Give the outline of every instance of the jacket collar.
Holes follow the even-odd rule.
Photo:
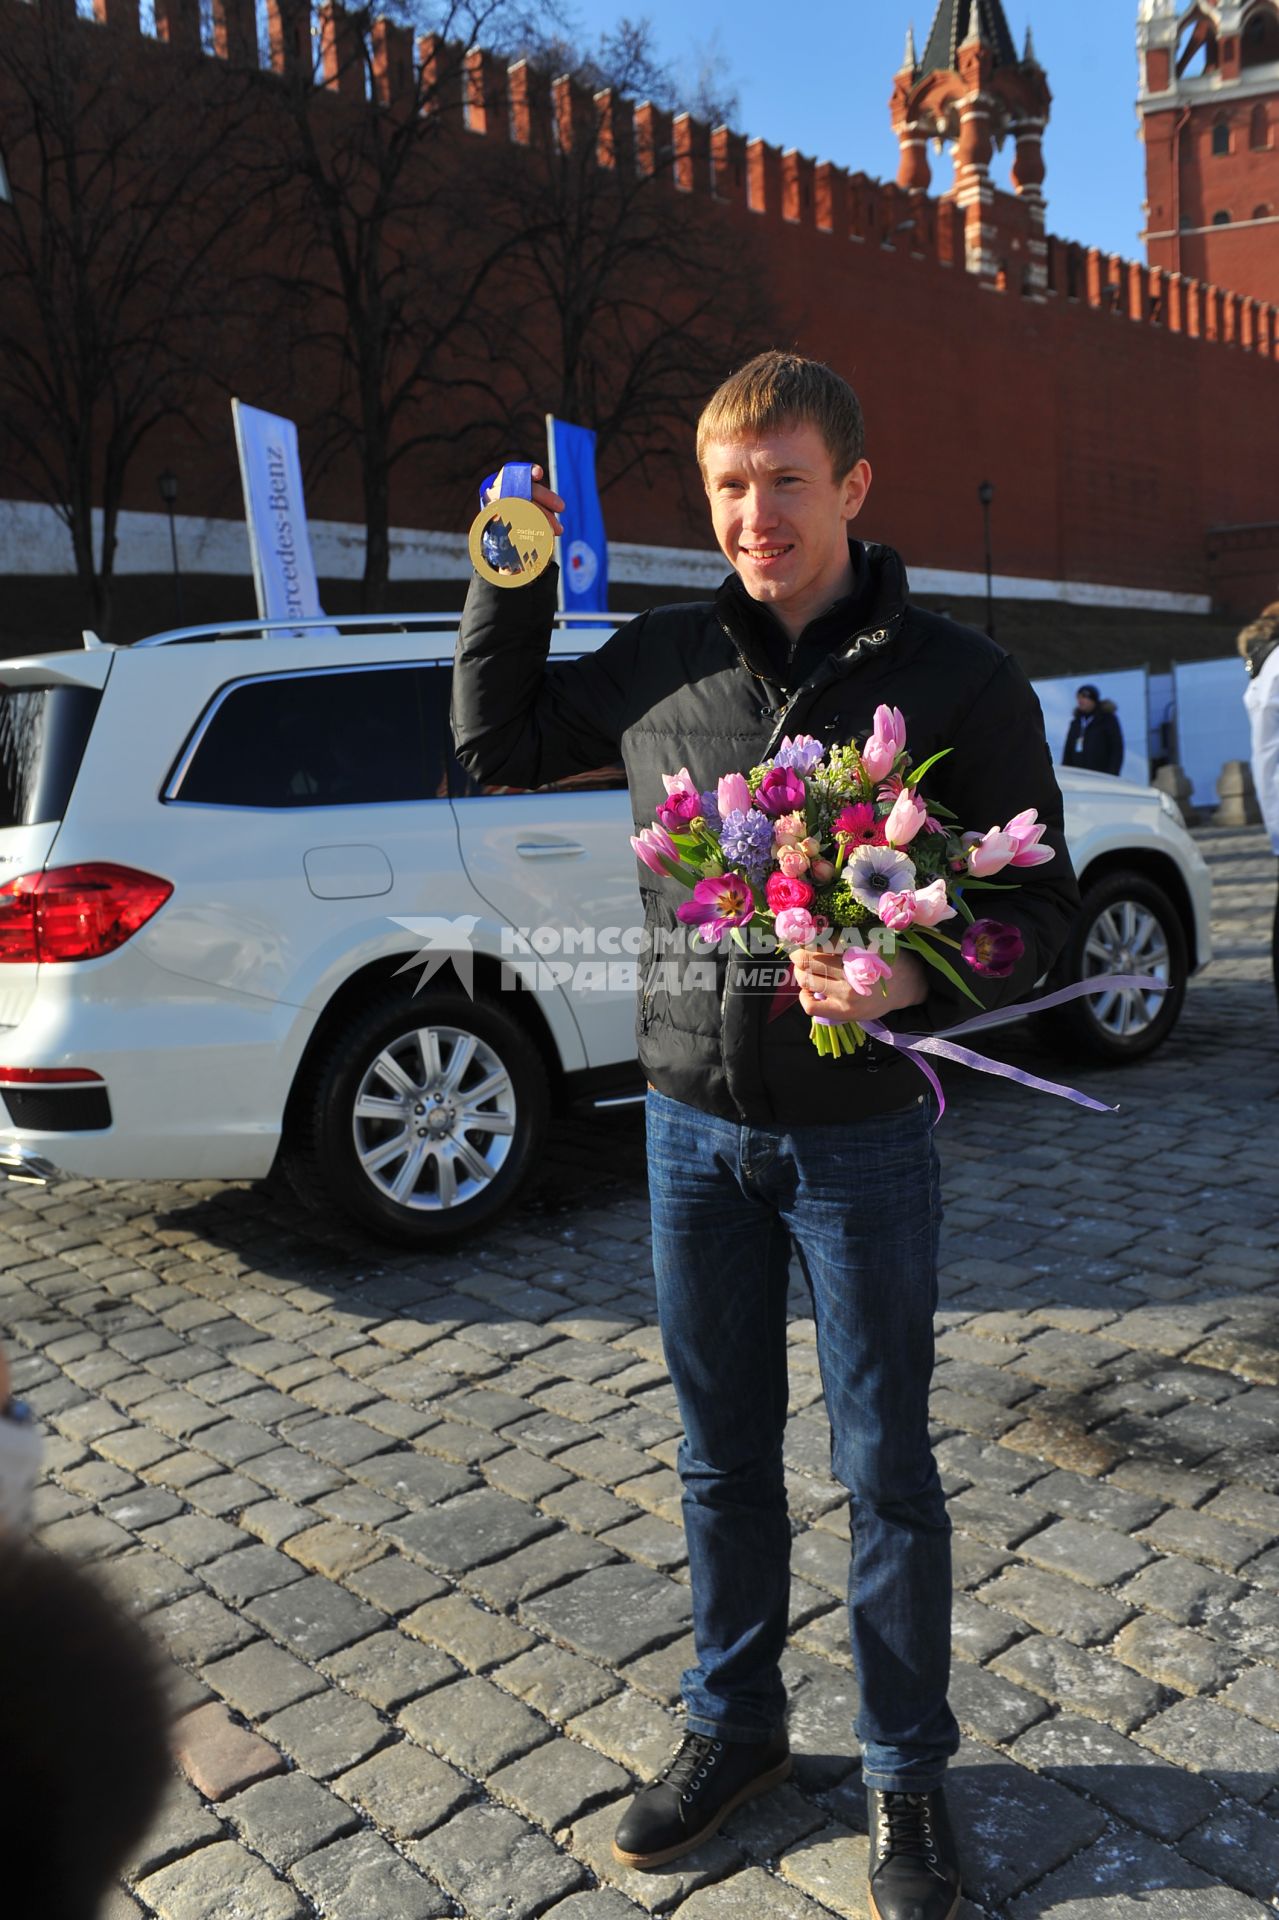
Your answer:
[[[847,663],[864,648],[885,643],[904,609],[909,591],[905,565],[895,550],[878,544],[849,541],[855,582],[854,591],[808,624],[794,645],[794,658],[815,655],[807,667],[810,678],[816,666],[837,656]],[[775,685],[764,623],[778,632],[778,622],[769,609],[749,596],[735,572],[724,581],[715,599],[719,623],[736,645],[746,666],[756,677]]]

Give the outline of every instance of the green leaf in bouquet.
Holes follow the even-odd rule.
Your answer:
[[[933,754],[917,768],[913,769],[907,777],[905,784],[914,788],[929,770],[953,751],[951,748],[944,748]],[[940,809],[935,810],[940,814]]]
[[[984,1005],[978,996],[964,980],[950,962],[925,943],[923,939],[912,931],[902,936],[903,944],[918,955],[921,959],[948,978],[964,995],[980,1008]]]

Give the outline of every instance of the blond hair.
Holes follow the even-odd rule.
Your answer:
[[[853,389],[827,365],[786,351],[771,350],[760,354],[724,381],[704,408],[697,427],[697,457],[704,469],[706,448],[712,443],[754,438],[799,424],[816,426],[830,455],[834,477],[841,480],[865,455],[865,431],[861,405]]]

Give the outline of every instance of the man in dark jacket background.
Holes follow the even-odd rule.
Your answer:
[[[1062,765],[1119,776],[1122,768],[1125,752],[1123,735],[1114,702],[1101,699],[1097,686],[1086,684],[1078,688],[1076,708],[1070,723],[1062,757]]]
[[[668,962],[683,889],[646,870],[638,1050],[648,1078],[648,1149],[659,1320],[685,1431],[680,1453],[697,1659],[682,1679],[687,1729],[667,1766],[635,1796],[619,1827],[614,1852],[628,1866],[652,1869],[689,1851],[741,1803],[786,1777],[790,1764],[779,1663],[787,1632],[790,1539],[781,1449],[787,1411],[786,1300],[792,1246],[812,1293],[835,1473],[848,1488],[854,1545],[849,1626],[862,1699],[857,1721],[869,1800],[871,1904],[882,1920],[948,1920],[959,1904],[959,1874],[941,1784],[959,1732],[947,1702],[951,1586],[948,1518],[927,1432],[940,1206],[931,1103],[911,1062],[873,1042],[839,1062],[820,1058],[807,1037],[812,1013],[932,1030],[964,1017],[963,996],[902,950],[881,997],[855,994],[836,955],[797,956],[798,1003],[779,1019],[732,947],[679,978]],[[1025,951],[1007,978],[973,981],[987,1005],[1023,996],[1054,961],[1078,902],[1038,702],[1013,661],[984,636],[912,606],[899,556],[850,537],[872,481],[857,396],[829,369],[786,353],[762,354],[714,395],[699,423],[698,454],[718,542],[734,570],[715,600],[641,614],[582,660],[546,665],[555,602],[553,576],[514,592],[473,581],[456,656],[453,725],[459,759],[478,780],[529,788],[622,758],[638,829],[666,798],[662,776],[687,766],[699,791],[770,756],[785,735],[814,734],[826,745],[866,739],[879,704],[901,709],[914,762],[948,750],[928,779],[927,793],[981,833],[1035,806],[1057,857],[999,899],[999,915],[1020,933]],[[553,514],[563,503],[541,486],[534,495]]]

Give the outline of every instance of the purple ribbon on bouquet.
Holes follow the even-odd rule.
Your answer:
[[[953,1044],[954,1037],[1005,1023],[1008,1012],[1007,1008],[972,1018],[935,1036],[892,1032],[879,1021],[859,1022],[870,1037],[896,1050],[902,1051],[927,1078],[938,1102],[938,1122],[944,1113],[946,1102],[938,1075],[921,1055],[927,1054],[1060,1097],[1093,1111],[1111,1113],[1119,1110],[1080,1092]],[[1144,975],[1106,975],[1085,983],[1078,983],[1038,999],[1020,1003],[1020,1011],[1037,1012],[1094,994],[1128,989],[1167,992],[1169,983]],[[836,1024],[817,1016],[825,1024]]]

